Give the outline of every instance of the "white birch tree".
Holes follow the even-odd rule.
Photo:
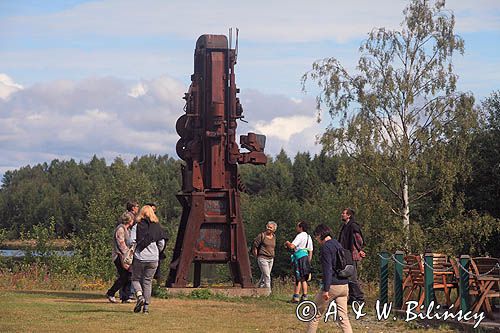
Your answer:
[[[469,132],[476,124],[472,96],[458,92],[456,88],[457,76],[454,72],[452,59],[454,55],[464,53],[464,40],[454,33],[455,18],[452,12],[445,9],[445,1],[412,0],[404,11],[404,18],[398,31],[379,28],[372,30],[360,47],[360,56],[355,73],[348,72],[338,59],[331,57],[313,63],[312,69],[303,75],[302,84],[304,92],[308,82],[314,81],[321,90],[316,99],[319,116],[324,108],[329,112],[332,121],[320,140],[326,150],[333,154],[347,153],[369,176],[374,177],[391,199],[392,212],[401,218],[407,241],[410,234],[410,220],[412,204],[427,196],[440,192],[441,200],[449,200],[448,191],[453,191],[453,185],[457,177],[464,169],[464,157]]]

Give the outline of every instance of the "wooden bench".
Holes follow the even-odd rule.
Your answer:
[[[454,288],[456,291],[456,298],[453,303],[454,307],[458,307],[460,301],[458,291],[458,267],[455,262],[448,258],[446,255],[435,253],[433,256],[433,284],[434,294],[436,297],[436,291],[441,291],[444,293],[446,304],[449,308],[452,305],[451,292]],[[406,296],[404,300],[405,303],[412,299],[414,292],[418,290],[418,310],[425,300],[425,286],[424,281],[425,277],[424,262],[420,255],[407,255],[405,258],[407,275],[404,280],[403,289],[406,290]]]
[[[475,300],[472,305],[473,312],[475,313],[479,312],[482,307],[485,310],[486,314],[490,319],[494,315],[492,314],[493,310],[491,304],[491,299],[500,297],[500,259],[489,257],[478,257],[476,258],[472,258],[470,264],[469,289],[469,294],[475,298]]]

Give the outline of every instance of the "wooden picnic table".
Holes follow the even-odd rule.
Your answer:
[[[489,318],[493,318],[493,310],[491,300],[496,298],[500,298],[500,260],[496,258],[486,257],[480,257],[478,258],[472,258],[470,268],[470,287],[469,291],[472,296],[475,296],[475,301],[472,305],[473,312],[477,313],[483,308]]]

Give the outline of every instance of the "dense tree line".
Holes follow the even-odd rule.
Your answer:
[[[94,156],[89,162],[59,161],[29,166],[5,173],[0,191],[0,228],[5,230],[9,238],[18,238],[41,226],[54,226],[54,234],[61,238],[77,238],[89,233],[105,242],[127,200],[134,199],[142,203],[153,200],[159,204],[159,215],[172,236],[170,243],[174,241],[182,209],[174,196],[180,189],[180,171],[181,161],[168,156],[149,155],[135,158],[129,165],[118,157],[109,165],[104,159]],[[243,165],[239,169],[247,190],[242,196],[242,206],[248,243],[263,229],[267,220],[278,222],[277,240],[278,246],[295,237],[295,223],[301,219],[309,222],[312,227],[320,223],[328,223],[337,234],[340,226],[340,212],[345,206],[354,208],[366,236],[369,258],[363,266],[363,276],[371,278],[377,275],[378,252],[382,250],[394,251],[403,248],[405,237],[403,228],[398,217],[391,213],[390,195],[380,189],[384,186],[369,176],[347,154],[329,154],[325,148],[322,153],[312,156],[306,152],[290,157],[283,150],[264,166]],[[499,240],[500,212],[497,204],[500,200],[499,152],[500,148],[500,92],[494,92],[477,110],[483,120],[474,132],[469,133],[471,144],[463,164],[467,166],[451,187],[453,193],[445,196],[439,193],[430,194],[413,207],[412,218],[411,250],[421,252],[425,250],[442,251],[452,254],[487,254],[500,256]],[[289,275],[289,253],[279,246],[274,271],[275,275]]]
[[[21,168],[4,174],[0,196],[0,227],[8,230],[11,237],[18,237],[31,230],[33,226],[46,223],[51,217],[55,222],[55,234],[60,237],[69,237],[101,227],[112,227],[116,222],[117,216],[124,211],[126,202],[133,199],[140,202],[155,201],[163,202],[160,208],[160,215],[168,221],[175,219],[181,213],[174,196],[179,189],[179,175],[180,161],[166,156],[149,155],[136,158],[128,165],[120,158],[116,158],[109,166],[103,158],[94,157],[87,163],[82,162],[53,160],[50,164],[45,163]]]

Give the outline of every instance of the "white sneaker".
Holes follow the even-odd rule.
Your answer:
[[[115,297],[114,296],[106,295],[107,298],[109,302],[113,303],[117,303],[117,301]]]

